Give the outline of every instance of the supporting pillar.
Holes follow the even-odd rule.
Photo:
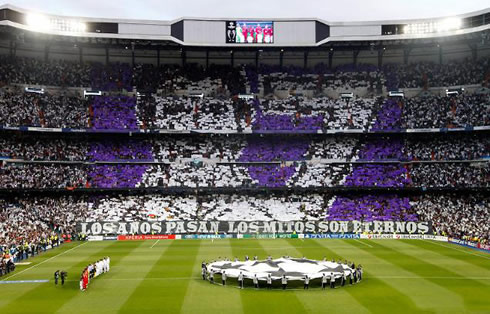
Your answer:
[[[442,65],[443,61],[443,49],[441,45],[438,45],[439,51],[439,64]]]
[[[49,58],[49,49],[50,51],[49,45],[45,45],[44,54],[44,61],[47,62],[48,62]]]
[[[83,49],[80,45],[78,48],[79,52],[79,63],[82,64],[83,64]]]
[[[210,68],[209,67],[209,49],[207,49],[206,52],[206,61],[205,59],[206,65],[206,69]]]
[[[182,65],[184,67],[186,64],[186,52],[182,47],[181,51],[181,55]]]
[[[284,51],[285,50],[281,49],[280,54],[280,69],[284,68],[283,67],[283,63]]]
[[[353,53],[353,63],[356,67],[357,64],[358,54],[359,56],[360,50],[354,50]]]
[[[383,55],[385,50],[383,49],[385,48],[381,48],[379,49],[378,50],[378,68],[381,68],[383,64]]]
[[[409,56],[411,51],[411,48],[410,47],[403,49],[403,56],[404,64],[407,65],[408,63]]]

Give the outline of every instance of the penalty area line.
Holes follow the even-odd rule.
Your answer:
[[[55,258],[65,254],[83,245],[88,243],[89,242],[84,242],[70,249],[60,253],[43,261],[25,269],[8,277],[7,277],[1,281],[5,281],[9,279],[25,272],[29,270],[47,262]]]

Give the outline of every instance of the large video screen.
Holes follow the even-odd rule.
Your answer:
[[[256,22],[252,21],[226,21],[226,43],[263,44],[269,44],[274,42],[274,33],[273,22],[269,22],[259,21]]]

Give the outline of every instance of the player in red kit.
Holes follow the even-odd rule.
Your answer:
[[[271,28],[270,30],[269,25],[266,25],[263,31],[264,38],[264,42],[266,43],[270,43],[271,41]]]
[[[262,27],[258,24],[255,30],[256,32],[256,40],[257,38],[256,42],[259,43],[263,43],[264,36]]]
[[[243,38],[244,36],[244,41],[245,43],[248,42],[248,36],[249,30],[246,24],[243,24],[242,28]]]
[[[257,42],[256,41],[256,32],[254,27],[252,26],[250,26],[249,29],[250,33],[249,34],[249,38],[250,38],[248,42],[251,43]]]
[[[89,277],[88,270],[89,269],[85,269],[83,273],[82,280],[82,286],[83,290],[86,290],[88,286]]]

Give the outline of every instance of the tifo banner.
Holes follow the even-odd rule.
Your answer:
[[[363,222],[359,221],[140,221],[136,222],[86,222],[77,224],[77,231],[87,235],[102,235],[113,234],[120,235],[181,234],[294,234],[309,234],[322,233],[339,234],[371,232],[377,234],[391,233],[404,234],[427,234],[431,232],[431,226],[430,222],[378,221]]]

